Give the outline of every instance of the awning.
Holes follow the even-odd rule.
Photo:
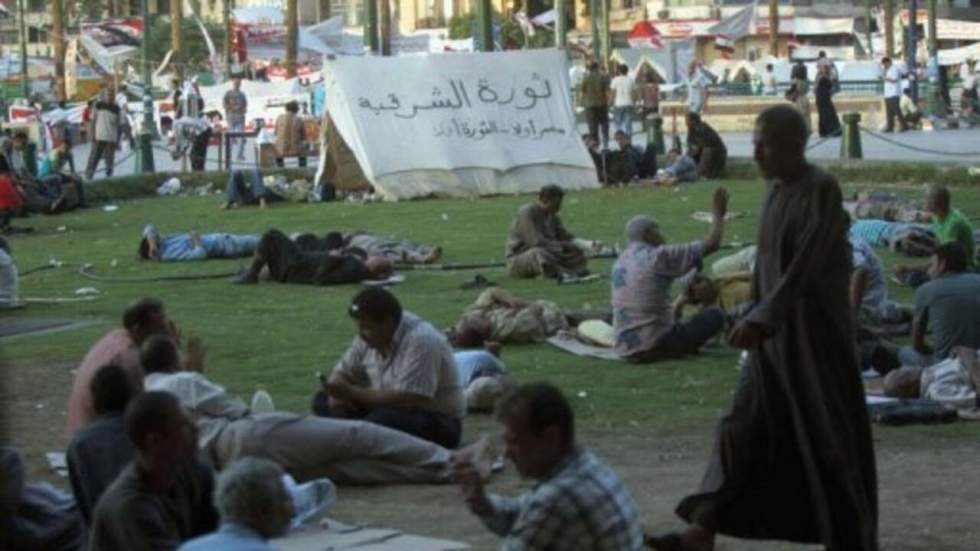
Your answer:
[[[794,23],[794,34],[797,36],[815,36],[845,34],[853,34],[855,22],[854,18],[828,18],[796,17]]]

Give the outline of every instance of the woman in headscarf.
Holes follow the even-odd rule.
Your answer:
[[[817,78],[815,90],[815,96],[818,113],[818,132],[821,137],[839,136],[841,133],[841,128],[837,113],[834,105],[832,99],[834,84],[829,66],[824,65],[819,68]]]

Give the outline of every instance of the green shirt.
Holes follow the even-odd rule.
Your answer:
[[[968,265],[972,271],[975,266],[975,245],[972,226],[962,213],[956,209],[952,209],[948,214],[944,220],[940,220],[934,216],[933,223],[933,228],[941,244],[952,242],[956,242],[961,244],[966,252]]]
[[[609,81],[605,75],[597,71],[590,71],[586,76],[583,81],[580,88],[580,106],[585,108],[596,107],[603,107],[607,106],[608,98]]]

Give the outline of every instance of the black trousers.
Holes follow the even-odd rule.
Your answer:
[[[899,97],[886,97],[885,102],[887,123],[886,126],[886,131],[894,131],[895,127],[895,121],[898,121],[900,130],[905,130],[906,126],[902,117],[901,116],[899,103],[900,99]]]
[[[608,107],[586,107],[585,112],[590,135],[597,140],[599,139],[599,133],[601,130],[602,138],[601,144],[607,147],[609,136],[609,112]]]
[[[86,179],[90,180],[92,179],[100,161],[104,159],[106,176],[108,178],[112,176],[116,149],[116,143],[105,141],[94,141],[92,147],[86,170]]]
[[[403,432],[434,443],[449,449],[454,449],[458,447],[461,439],[462,431],[462,423],[460,419],[456,419],[439,413],[407,410],[387,407],[382,407],[367,411],[360,411],[350,412],[345,418],[356,418]],[[323,417],[331,417],[329,396],[322,390],[313,395],[312,410],[315,415]]]
[[[654,347],[647,351],[636,354],[626,359],[633,362],[645,363],[681,357],[686,355],[695,353],[709,340],[719,333],[724,327],[726,319],[724,312],[719,307],[710,307],[702,310],[697,314],[681,322],[676,323],[663,335],[656,342]]]

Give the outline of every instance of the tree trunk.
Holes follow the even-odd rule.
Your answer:
[[[770,54],[774,57],[778,57],[779,53],[778,37],[779,31],[779,11],[778,0],[769,0],[769,48]]]
[[[65,73],[65,53],[64,30],[64,4],[63,0],[53,0],[51,4],[52,13],[51,16],[52,32],[51,30],[54,53],[55,87],[55,96],[58,101],[67,101]]]
[[[392,56],[391,43],[392,24],[391,15],[391,8],[389,0],[372,0],[380,2],[380,9],[379,17],[380,21],[381,43],[381,56]]]
[[[298,9],[297,0],[287,0],[286,19],[286,55],[285,64],[287,72],[287,78],[292,78],[296,76],[297,66],[298,44]]]
[[[176,73],[182,81],[184,73],[182,50],[182,26],[183,12],[182,8],[183,0],[170,0],[171,16],[171,41],[173,53],[171,61],[175,68]]]
[[[892,57],[894,50],[894,20],[895,16],[894,11],[894,0],[882,0],[883,4],[883,11],[884,27],[883,31],[885,39],[885,51],[884,56]]]

